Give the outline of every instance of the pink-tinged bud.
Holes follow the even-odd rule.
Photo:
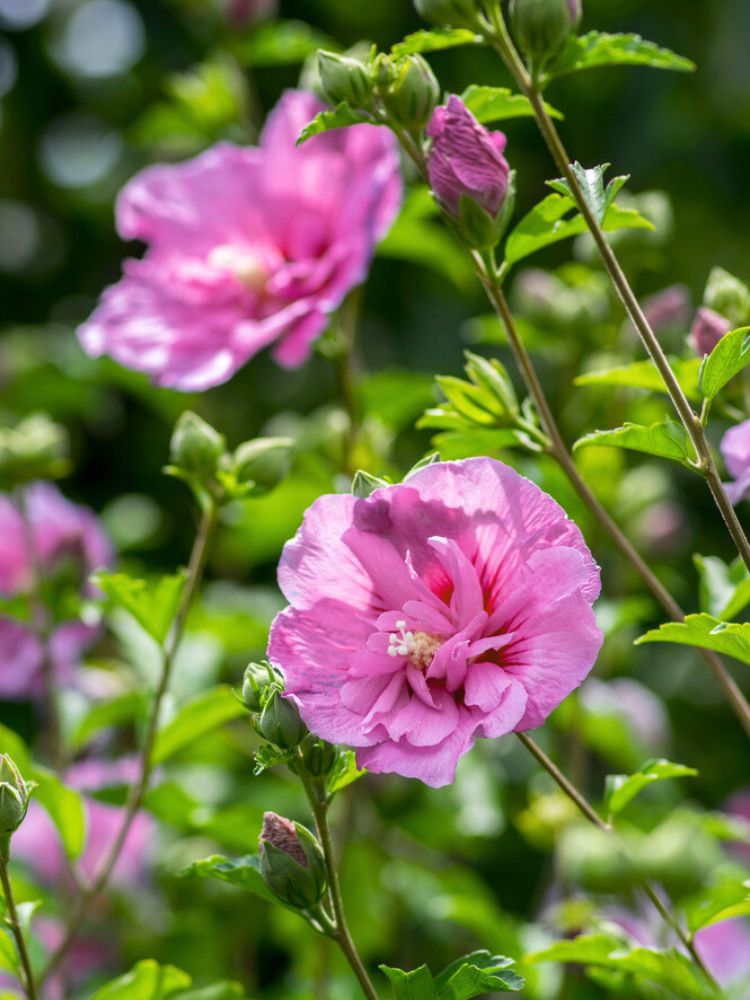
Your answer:
[[[691,330],[690,339],[698,355],[710,354],[714,348],[731,327],[730,322],[722,315],[706,307],[699,307]]]
[[[262,829],[259,840],[259,847],[262,852],[265,843],[269,843],[277,849],[282,851],[291,857],[299,864],[306,868],[308,864],[306,856],[302,847],[293,822],[273,812],[264,812]]]
[[[575,27],[579,23],[582,17],[582,4],[581,0],[567,0],[570,15]]]
[[[275,15],[277,11],[278,0],[222,0],[227,19],[234,27],[241,28],[260,20]]]
[[[459,217],[461,196],[466,195],[476,201],[492,216],[498,215],[508,192],[510,168],[503,154],[507,140],[503,133],[489,131],[481,126],[458,97],[451,95],[446,106],[437,107],[426,131],[432,142],[428,160],[428,169],[430,185],[439,202],[452,216]]]
[[[690,300],[688,288],[682,285],[674,285],[656,293],[644,301],[644,311],[651,327],[656,332],[676,328],[683,328],[688,324],[690,315]]]

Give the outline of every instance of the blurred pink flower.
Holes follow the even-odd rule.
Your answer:
[[[690,339],[695,350],[698,355],[710,354],[719,341],[731,328],[730,321],[718,313],[706,307],[700,307],[697,311],[690,334]]]
[[[26,510],[29,524],[25,527],[18,510],[8,495],[0,495],[0,596],[11,598],[27,593],[31,578],[33,561],[38,564],[40,572],[48,579],[59,574],[69,574],[85,595],[93,592],[87,578],[94,569],[109,565],[112,560],[111,546],[93,511],[68,501],[52,483],[37,482],[26,489]],[[38,640],[25,625],[8,617],[0,617],[0,698],[25,698],[39,693],[41,681],[42,649]],[[60,674],[68,674],[97,631],[80,621],[70,621],[57,626],[50,638],[51,660]]]
[[[685,285],[672,285],[647,298],[643,304],[644,312],[653,330],[657,332],[676,327],[685,327],[689,321],[690,315],[690,293]]]
[[[732,504],[736,505],[743,499],[750,498],[750,420],[746,420],[728,430],[723,437],[721,444],[721,453],[728,471],[735,481],[724,484],[728,496]]]
[[[481,126],[458,97],[451,95],[446,106],[437,107],[426,132],[432,139],[428,160],[429,181],[434,194],[447,211],[458,217],[461,197],[464,193],[477,201],[491,215],[497,215],[507,193],[509,180],[509,166],[503,155],[507,140],[503,132],[492,132]]]
[[[356,747],[358,763],[375,772],[396,772],[437,787],[452,782],[458,758],[470,749],[476,736],[494,737],[535,727],[589,674],[603,640],[591,608],[600,591],[599,571],[578,529],[554,500],[509,467],[487,457],[424,467],[402,484],[380,489],[364,500],[350,495],[322,496],[306,513],[302,527],[284,549],[279,570],[279,585],[291,604],[273,623],[268,656],[285,672],[287,688],[311,730],[326,739]]]
[[[269,117],[257,149],[220,144],[184,164],[152,166],[139,174],[122,191],[116,208],[119,235],[149,244],[145,257],[124,262],[124,279],[104,292],[99,307],[79,332],[84,349],[92,355],[110,354],[124,366],[148,373],[157,384],[197,392],[225,381],[261,349],[275,343],[275,359],[290,367],[304,363],[312,343],[349,291],[364,280],[377,242],[387,231],[398,209],[402,188],[395,138],[385,129],[363,124],[314,137],[299,148],[294,145],[302,129],[323,107],[311,93],[289,90]]]
[[[237,27],[242,27],[268,17],[275,15],[278,7],[278,0],[222,0],[228,22]]]
[[[137,762],[131,759],[114,762],[91,760],[77,763],[70,768],[65,777],[66,784],[83,793],[87,827],[85,847],[78,866],[87,879],[91,878],[114,841],[122,822],[122,809],[95,799],[89,793],[109,786],[132,783],[137,773]],[[53,885],[65,880],[68,871],[67,862],[58,832],[43,807],[32,799],[26,818],[12,839],[14,856],[25,861],[38,879],[47,884]],[[153,819],[141,812],[133,823],[112,875],[112,884],[122,889],[134,888],[145,878],[155,827]]]
[[[652,691],[637,681],[626,677],[617,678],[606,682],[592,676],[581,689],[580,698],[582,705],[588,710],[596,714],[619,716],[625,723],[640,747],[647,751],[655,752],[664,748],[669,735],[669,722],[667,712],[661,699]]]

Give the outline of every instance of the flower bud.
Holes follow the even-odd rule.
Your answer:
[[[267,660],[260,662],[251,662],[246,669],[243,680],[242,691],[242,699],[247,708],[253,712],[261,712],[268,698],[273,691],[283,690],[283,682],[279,674]]]
[[[170,446],[170,459],[173,466],[181,473],[203,480],[213,477],[226,450],[225,438],[192,411],[184,411],[178,420],[173,433]]]
[[[356,109],[366,109],[372,105],[372,83],[365,67],[359,60],[320,49],[318,53],[318,69],[321,92],[324,98],[334,106],[344,102]]]
[[[0,855],[7,856],[7,845],[10,835],[18,829],[24,820],[28,807],[29,795],[34,785],[25,782],[13,761],[7,754],[1,754],[0,759]]]
[[[267,886],[279,900],[295,908],[310,909],[320,902],[326,889],[327,875],[325,860],[317,840],[307,828],[268,811],[264,815],[263,826],[259,841],[260,857],[260,872]]]
[[[553,56],[559,51],[569,34],[576,28],[581,16],[581,6],[579,0],[511,0],[510,13],[514,34],[521,47],[529,58],[536,61],[545,60]]]
[[[323,777],[330,773],[337,759],[337,751],[335,746],[310,734],[303,741],[301,747],[307,772],[315,777]]]
[[[440,98],[440,86],[428,62],[419,53],[405,58],[398,63],[395,77],[383,95],[383,102],[388,113],[395,122],[410,130],[420,130],[426,126],[431,117]]]
[[[258,723],[258,730],[263,737],[282,749],[292,749],[298,746],[307,733],[307,728],[301,718],[294,702],[284,697],[280,690],[275,690],[267,698]]]
[[[471,247],[482,249],[496,244],[512,212],[513,200],[507,198],[513,187],[510,169],[503,155],[507,139],[501,132],[491,132],[481,126],[459,98],[452,94],[447,104],[436,109],[427,130],[432,142],[428,158],[429,181],[434,194],[446,212],[453,217],[461,234]]]
[[[705,291],[704,298],[705,305],[715,312],[727,317],[729,323],[736,328],[747,324],[750,320],[750,289],[740,280],[722,268],[714,267],[710,273]]]
[[[730,330],[731,324],[725,317],[707,307],[700,307],[697,311],[691,330],[690,337],[691,342],[698,356],[710,354],[721,339]]]
[[[34,414],[22,420],[14,427],[0,429],[0,489],[9,490],[19,485],[40,479],[54,479],[65,473],[68,467],[67,454],[68,447],[67,436],[63,428],[53,422],[45,414]]]
[[[291,438],[282,437],[256,438],[241,444],[233,454],[233,470],[238,482],[249,484],[250,488],[247,496],[260,496],[275,488],[287,475],[291,466],[294,445]]]
[[[477,5],[476,0],[415,0],[415,7],[418,14],[426,21],[437,26],[466,27],[475,27],[477,22]]]
[[[374,491],[388,486],[389,484],[387,480],[375,476],[363,470],[358,470],[355,474],[352,481],[351,492],[355,497],[362,498],[368,498]]]

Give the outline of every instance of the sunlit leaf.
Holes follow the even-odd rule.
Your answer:
[[[297,139],[298,146],[316,135],[329,131],[361,123],[371,123],[372,119],[366,113],[353,109],[343,101],[335,109],[322,111],[304,127]]]
[[[656,759],[648,762],[637,772],[631,775],[607,775],[605,799],[608,811],[615,815],[622,811],[643,789],[654,783],[676,777],[697,776],[697,769],[680,764],[676,764],[664,759]]]
[[[460,97],[464,103],[481,124],[486,124],[523,117],[534,117],[534,110],[528,98],[521,94],[514,93],[508,88],[471,84]],[[563,114],[549,105],[544,105],[552,118],[563,119]]]
[[[737,557],[731,564],[726,564],[719,557],[694,554],[693,559],[700,576],[700,602],[701,610],[723,621],[730,621],[736,618],[750,602],[750,573],[741,557]]]
[[[416,969],[408,972],[402,970],[381,965],[380,969],[390,981],[394,1000],[437,1000],[437,994],[434,989],[432,976],[427,966],[423,965]]]
[[[586,435],[575,443],[574,451],[588,447],[610,447],[623,448],[677,461],[689,466],[692,455],[692,448],[687,433],[682,426],[669,418],[646,427],[631,422],[610,430],[598,430]]]
[[[704,396],[710,400],[714,399],[724,386],[750,363],[750,327],[743,327],[724,335],[706,358],[700,371],[699,386]]]
[[[285,905],[272,894],[259,871],[259,855],[249,855],[236,859],[229,859],[220,855],[214,855],[197,861],[180,872],[181,877],[206,877],[225,882],[250,892],[268,901]]]
[[[610,34],[593,31],[583,35],[569,37],[562,51],[546,69],[545,76],[549,79],[587,69],[621,65],[644,66],[659,69],[692,72],[696,67],[692,61],[642,38],[636,34]]]
[[[163,966],[150,959],[139,962],[129,973],[114,980],[102,987],[93,995],[92,1000],[163,1000],[176,997],[179,991],[191,986],[191,977],[184,972],[172,966]]]
[[[655,642],[665,642],[700,647],[728,655],[750,665],[750,623],[726,623],[706,613],[688,615],[682,623],[672,622],[666,623],[638,638],[636,644]]]
[[[574,384],[580,386],[617,386],[643,389],[663,393],[669,392],[653,360],[644,360],[625,365],[599,371],[591,371],[578,376],[574,380]],[[669,358],[670,366],[684,392],[690,400],[699,400],[698,377],[702,361],[697,358],[689,359]]]
[[[750,881],[742,881],[731,877],[719,878],[714,884],[702,890],[700,894],[689,901],[685,908],[689,930],[694,933],[702,928],[730,919],[750,915]]]
[[[233,720],[247,715],[247,710],[228,685],[222,685],[200,694],[183,704],[176,714],[158,733],[152,755],[154,763],[161,763],[178,753],[207,733]]]
[[[483,39],[473,31],[463,28],[437,28],[430,30],[421,30],[409,35],[402,41],[394,45],[391,50],[392,55],[398,58],[417,53],[437,51],[469,45],[483,44]]]
[[[361,769],[357,766],[355,753],[350,750],[339,750],[338,756],[333,769],[327,778],[326,785],[329,795],[333,795],[347,787],[367,773],[365,769]]]
[[[113,604],[127,610],[144,630],[160,644],[164,642],[172,624],[180,601],[186,577],[184,572],[159,578],[153,581],[135,578],[123,573],[112,573],[100,572],[94,575],[94,582],[107,596]]]

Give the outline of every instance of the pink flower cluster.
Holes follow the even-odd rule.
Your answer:
[[[122,281],[105,291],[99,306],[79,334],[85,350],[93,356],[108,354],[127,367],[146,372],[156,383],[185,391],[200,391],[225,381],[258,352],[273,343],[278,362],[297,367],[308,357],[312,341],[324,330],[329,317],[351,289],[365,279],[376,242],[386,233],[398,209],[402,188],[395,139],[386,129],[360,125],[319,135],[296,148],[299,132],[323,107],[310,92],[287,91],[267,121],[258,149],[220,144],[184,164],[151,166],[136,176],[121,193],[117,207],[117,228],[122,238],[142,241],[149,246],[144,258],[125,261]]]
[[[733,505],[738,504],[741,500],[750,498],[750,420],[746,420],[729,429],[724,436],[721,443],[721,453],[728,471],[734,481],[724,484],[728,497]]]
[[[83,593],[91,593],[86,579],[93,570],[111,564],[111,546],[92,511],[68,501],[51,483],[39,482],[27,488],[25,503],[27,522],[26,526],[18,509],[9,496],[0,494],[0,596],[11,598],[27,595],[35,565],[46,579],[71,570]],[[27,626],[10,617],[0,617],[0,698],[24,698],[39,694],[43,654],[40,642]],[[63,673],[68,672],[96,633],[94,629],[77,620],[58,625],[50,637],[51,658],[56,669]]]
[[[350,495],[321,496],[307,512],[298,535],[283,550],[278,583],[291,606],[274,620],[268,657],[285,672],[286,688],[312,732],[328,740],[356,747],[358,763],[376,772],[396,772],[437,787],[452,782],[459,757],[470,749],[477,736],[492,737],[536,727],[590,672],[603,640],[591,607],[600,591],[599,571],[578,529],[554,500],[508,466],[488,458],[434,464],[362,500]]]

